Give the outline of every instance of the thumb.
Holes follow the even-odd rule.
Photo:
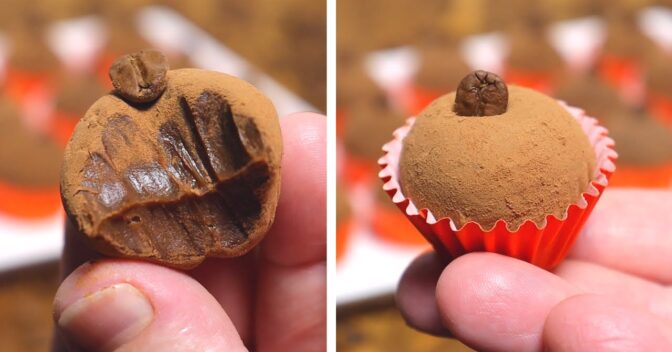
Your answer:
[[[603,296],[592,294],[584,294],[570,297],[561,302],[552,309],[546,319],[543,334],[546,350],[551,351],[672,351],[672,325],[647,311],[632,307],[622,300],[615,297]]]
[[[113,260],[107,260],[81,266],[66,278],[57,292],[54,304],[54,316],[59,337],[56,350],[71,351],[200,351],[210,350],[246,351],[230,319],[215,299],[197,282],[184,273],[148,263]]]

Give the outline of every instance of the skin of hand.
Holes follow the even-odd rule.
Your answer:
[[[78,241],[74,227],[67,223],[62,270],[67,275],[59,288],[54,301],[54,318],[57,325],[53,351],[268,351],[323,351],[326,347],[326,120],[324,116],[308,113],[299,113],[281,119],[284,147],[281,194],[273,227],[259,246],[245,256],[232,259],[209,259],[194,270],[184,272],[149,263],[129,260],[101,258]]]
[[[672,191],[656,190],[614,189],[605,192],[568,257],[558,268],[549,272],[522,261],[493,253],[472,253],[459,257],[446,266],[433,252],[421,255],[408,267],[399,284],[397,295],[397,303],[408,324],[417,329],[439,336],[452,336],[479,351],[672,351]]]

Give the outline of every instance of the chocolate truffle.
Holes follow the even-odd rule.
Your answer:
[[[610,117],[609,124],[604,124],[609,130],[610,135],[618,146],[618,150],[619,156],[618,161],[619,165],[637,166],[638,167],[655,166],[672,163],[672,132],[658,120],[644,113],[635,111],[625,111]]]
[[[527,72],[548,73],[554,73],[563,68],[564,64],[563,60],[558,53],[547,40],[543,27],[523,26],[515,26],[509,33],[509,49],[510,53],[507,59],[507,63],[510,68]]]
[[[610,132],[610,137],[614,139],[618,146],[619,156],[618,161],[619,165],[644,166],[658,165],[672,161],[672,133],[660,122],[648,115],[638,111],[624,103],[615,89],[593,75],[588,75],[575,78],[568,81],[557,90],[556,97],[573,106],[579,106],[592,116],[596,117]]]
[[[375,165],[375,161],[383,155],[382,145],[392,138],[392,134],[396,128],[403,124],[404,118],[402,115],[386,107],[382,107],[377,105],[356,105],[348,116],[344,137],[344,142],[346,149],[350,155],[355,156],[361,159],[371,161],[372,166]]]
[[[508,107],[503,114],[488,116],[460,116],[455,111],[455,93],[444,95],[433,102],[418,116],[412,128],[403,141],[399,170],[401,190],[419,209],[428,208],[436,218],[450,217],[459,228],[472,220],[485,229],[491,229],[499,219],[505,220],[511,230],[515,230],[526,220],[530,219],[540,226],[544,225],[547,214],[562,218],[568,206],[578,201],[592,179],[596,163],[594,152],[581,127],[565,109],[554,100],[538,92],[516,86],[508,86]]]
[[[81,118],[92,104],[100,97],[108,93],[95,77],[91,75],[83,74],[63,73],[55,97],[55,102],[56,110],[66,113],[77,118]]]
[[[420,46],[421,64],[420,68],[416,76],[416,82],[420,87],[431,90],[436,91],[440,93],[457,89],[455,84],[471,70],[462,58],[455,43],[449,44],[444,43],[440,45],[426,44]]]
[[[672,55],[661,52],[652,57],[650,60],[646,76],[646,82],[647,88],[651,93],[672,101],[672,65],[670,64],[672,61]]]
[[[388,102],[386,94],[381,88],[369,75],[366,71],[363,60],[357,60],[345,66],[338,70],[337,95],[337,103],[339,107],[351,108],[355,105],[377,105],[386,106]]]
[[[597,117],[602,123],[606,123],[616,115],[629,110],[630,108],[622,99],[616,89],[606,83],[594,74],[590,74],[573,77],[566,80],[559,86],[554,95],[558,99],[562,100],[573,106],[578,106],[585,110],[587,114]]]
[[[607,16],[607,35],[604,43],[603,52],[616,57],[647,61],[660,50],[655,42],[641,31],[637,21],[637,12],[617,6],[608,7]]]
[[[282,144],[278,118],[271,101],[248,83],[225,74],[195,69],[168,70],[165,92],[149,106],[145,104],[135,106],[111,93],[97,100],[78,124],[66,149],[61,181],[61,191],[65,209],[84,237],[96,249],[106,255],[144,259],[179,268],[192,268],[208,257],[230,257],[245,254],[262,239],[272,224],[279,195]]]
[[[33,130],[25,123],[18,106],[14,105],[7,97],[0,97],[0,182],[6,183],[24,188],[54,188],[58,185],[60,164],[63,154],[61,149],[52,139]]]
[[[10,29],[8,37],[11,43],[10,52],[8,60],[8,66],[16,70],[44,73],[47,73],[60,65],[59,61],[51,49],[47,44],[44,34],[37,28],[21,27]]]

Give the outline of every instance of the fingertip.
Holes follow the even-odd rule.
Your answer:
[[[436,301],[436,284],[445,264],[434,252],[430,252],[417,257],[408,267],[403,274],[399,282],[396,297],[397,304],[402,316],[408,325],[418,330],[437,336],[450,336],[450,332],[444,327],[440,317]]]
[[[58,330],[64,339],[75,346],[91,351],[112,350],[122,345],[132,350],[159,350],[163,346],[182,346],[186,343],[191,346],[217,346],[239,350],[244,347],[230,320],[214,298],[198,283],[184,273],[148,263],[118,260],[105,260],[82,265],[66,278],[57,291],[54,302],[54,317]]]
[[[543,335],[545,347],[549,350],[556,351],[666,351],[672,350],[672,338],[669,326],[664,327],[664,323],[650,313],[629,306],[621,300],[606,296],[591,294],[573,296],[564,300],[558,304],[550,311],[545,323]]]
[[[540,347],[543,324],[550,309],[558,302],[575,293],[576,289],[568,283],[549,272],[522,261],[497,254],[481,252],[468,254],[460,257],[447,266],[438,280],[436,295],[440,314],[445,326],[456,336],[475,349],[493,350],[537,351]]]
[[[282,163],[282,182],[279,202],[273,227],[261,246],[264,257],[271,262],[283,265],[297,265],[320,261],[326,259],[326,120],[324,116],[311,113],[297,113],[281,119],[285,151]]]

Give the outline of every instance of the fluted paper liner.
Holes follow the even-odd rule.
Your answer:
[[[482,251],[495,252],[524,260],[545,269],[552,269],[564,259],[606,186],[610,176],[615,170],[616,153],[613,148],[614,144],[613,140],[607,136],[607,129],[598,125],[596,119],[586,116],[583,110],[560,103],[579,123],[594,149],[597,163],[593,178],[586,190],[582,193],[578,202],[569,205],[561,218],[549,214],[539,228],[532,220],[526,220],[518,229],[510,230],[504,219],[498,220],[492,229],[484,229],[476,222],[469,222],[458,228],[450,218],[436,219],[429,208],[418,209],[410,198],[404,197],[399,184],[399,161],[403,140],[410,130],[415,121],[414,117],[409,118],[405,125],[394,131],[394,139],[383,146],[384,156],[378,160],[382,169],[378,175],[384,183],[383,188],[399,208],[433,246],[436,251],[448,261],[468,252]]]

